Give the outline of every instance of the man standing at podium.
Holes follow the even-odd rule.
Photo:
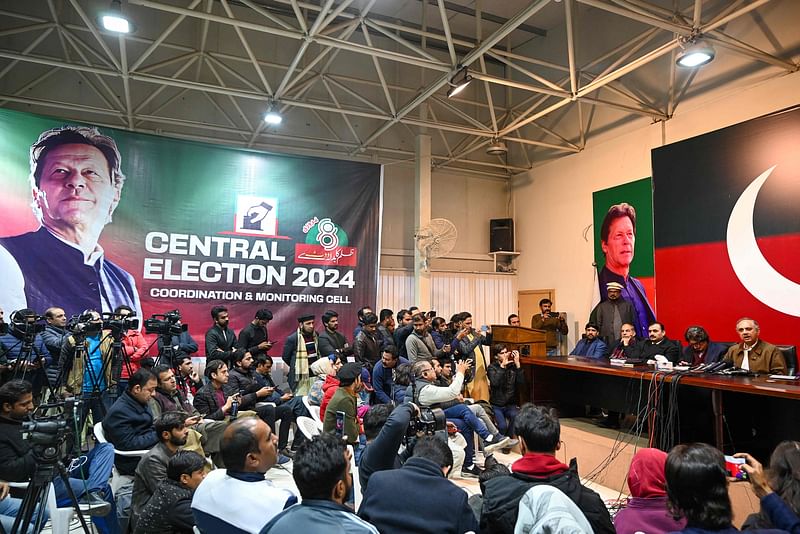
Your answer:
[[[559,355],[559,335],[568,335],[568,328],[565,318],[565,314],[561,313],[555,313],[551,311],[552,303],[551,299],[545,298],[539,302],[541,313],[533,316],[531,322],[531,328],[538,329],[546,331],[546,352],[547,356]]]

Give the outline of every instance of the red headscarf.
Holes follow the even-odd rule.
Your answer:
[[[653,497],[661,497],[666,494],[665,483],[665,465],[667,457],[666,453],[658,449],[650,448],[645,448],[638,451],[632,460],[627,480],[632,497],[650,498]]]

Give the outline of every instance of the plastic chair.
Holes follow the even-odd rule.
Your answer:
[[[308,396],[303,396],[302,399],[303,403],[311,415],[311,418],[315,420],[319,424],[321,429],[322,421],[320,415],[320,407],[311,404],[308,399]]]
[[[111,488],[113,493],[116,494],[120,487],[121,487],[127,483],[132,483],[134,477],[129,475],[121,475],[118,471],[115,465],[112,469],[112,475]],[[118,450],[115,446],[114,451],[116,455],[141,458],[149,452],[149,449],[141,450],[132,450],[130,451]],[[93,431],[98,443],[109,443],[105,437],[102,422],[98,422],[93,426]]]
[[[54,488],[51,484],[48,491],[47,502],[47,508],[50,518],[51,530],[53,534],[68,534],[74,513],[72,506],[62,507],[58,507],[57,504]],[[14,488],[27,489],[29,483],[9,482],[8,485]]]
[[[321,429],[317,422],[310,418],[305,416],[301,416],[296,418],[296,423],[299,429],[307,439],[312,439],[314,435],[318,435],[321,433]]]

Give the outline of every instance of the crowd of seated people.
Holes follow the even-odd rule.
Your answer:
[[[564,531],[573,532],[727,532],[733,525],[724,462],[718,450],[703,444],[683,444],[668,453],[650,448],[635,455],[628,478],[631,501],[613,520],[600,496],[582,483],[576,459],[560,462],[560,423],[553,409],[516,402],[525,380],[518,352],[492,340],[491,327],[474,328],[470,312],[455,314],[449,320],[414,308],[397,312],[361,308],[352,342],[338,329],[338,314],[331,309],[322,315],[323,332],[317,332],[314,315],[303,315],[283,346],[282,359],[289,369],[289,388],[280,388],[271,375],[273,364],[267,327],[273,314],[261,309],[237,337],[225,307],[212,308],[213,325],[206,334],[207,363],[202,378],[192,366],[190,338],[175,336],[173,361],[149,362],[140,334],[129,331],[122,336],[127,372],[107,371],[104,362],[112,357],[99,314],[89,312],[84,318],[86,333],[67,331],[57,308],[48,310],[47,343],[36,341],[23,379],[8,375],[0,387],[0,480],[30,481],[38,461],[23,435],[22,424],[53,388],[85,400],[75,414],[80,444],[72,453],[83,460],[68,465],[68,484],[98,532],[266,532],[466,532]],[[744,318],[736,324],[742,343],[731,347],[712,343],[701,326],[688,329],[686,349],[667,337],[664,325],[652,323],[647,340],[637,340],[632,325],[619,325],[620,338],[607,343],[602,325],[590,321],[578,352],[595,359],[616,353],[634,361],[658,354],[693,365],[727,359],[737,366],[778,372],[785,363],[779,350],[759,339],[758,323]],[[766,472],[752,456],[740,454],[762,507],[744,527],[799,532],[800,445],[789,441],[776,448]],[[310,416],[305,404],[320,406],[323,433],[308,440],[293,424],[299,416]],[[5,496],[5,486],[0,482],[0,519],[4,528],[20,508],[20,500]],[[270,483],[270,470],[283,466],[291,471],[298,494]],[[475,502],[452,478],[478,478],[481,491]],[[419,423],[433,410],[442,410],[444,427],[435,433]],[[52,481],[59,506],[68,506],[72,498],[59,477]],[[522,456],[507,467],[498,462],[493,453],[513,449]],[[355,510],[351,463],[358,465],[361,506]],[[100,441],[84,440],[90,422],[100,424]],[[123,480],[117,495],[111,494],[112,469]],[[16,316],[18,334],[31,314]],[[476,446],[482,450],[483,468],[476,456]],[[142,455],[114,454],[140,450]]]

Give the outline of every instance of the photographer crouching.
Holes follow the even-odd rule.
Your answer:
[[[31,383],[16,379],[0,386],[0,479],[15,482],[30,482],[43,462],[41,455],[37,455],[37,447],[26,440],[23,422],[32,421],[35,410]],[[113,446],[109,444],[98,444],[85,456],[80,456],[71,463],[65,462],[70,487],[79,501],[80,509],[93,517],[93,521],[98,531],[107,534],[116,534],[120,532],[112,493],[109,484],[114,458]],[[55,476],[52,481],[58,507],[70,506],[71,502],[69,491],[61,477]],[[62,418],[57,426],[71,432],[70,424]],[[52,458],[54,462],[65,458]],[[64,452],[71,447],[64,447]]]

